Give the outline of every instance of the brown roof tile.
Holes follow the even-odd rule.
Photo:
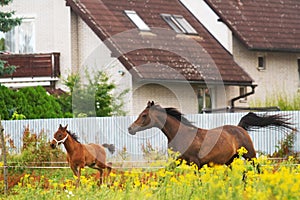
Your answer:
[[[249,49],[258,50],[285,51],[300,52],[300,0],[229,0],[225,1],[215,0],[204,0],[219,16],[222,21],[229,26],[229,27],[233,32]]]
[[[108,47],[112,52],[136,78],[148,80],[183,80],[203,82],[206,81],[218,82],[222,81],[226,84],[243,84],[248,85],[252,84],[252,79],[241,67],[234,62],[231,54],[222,47],[178,0],[152,0],[150,1],[136,0],[65,0],[75,13],[81,17],[96,34]],[[175,33],[167,23],[161,17],[162,13],[181,15],[189,22],[198,33],[198,35],[187,35]],[[125,14],[123,10],[135,10],[147,25],[151,28],[151,32],[140,32]]]

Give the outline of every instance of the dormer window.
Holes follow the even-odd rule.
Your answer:
[[[150,31],[150,28],[149,27],[141,18],[136,12],[137,11],[130,10],[126,10],[124,11],[125,13],[129,18],[136,26],[139,30],[144,31]]]
[[[179,15],[161,14],[161,16],[168,24],[172,29],[178,33],[193,34],[197,34],[197,32],[188,22],[183,16]]]

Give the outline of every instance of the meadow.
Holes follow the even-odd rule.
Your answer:
[[[75,187],[76,177],[73,176],[70,169],[62,169],[32,170],[23,174],[18,183],[9,189],[8,195],[1,195],[0,199],[31,199],[108,199],[148,200],[195,199],[195,200],[210,199],[300,199],[300,167],[292,156],[281,162],[275,162],[262,155],[253,164],[242,159],[236,159],[230,167],[223,165],[215,165],[211,163],[209,167],[206,165],[200,169],[194,166],[189,166],[184,162],[177,167],[170,167],[170,164],[178,161],[171,160],[163,164],[164,166],[160,168],[156,168],[149,166],[149,168],[121,169],[114,169],[110,175],[106,178],[104,184],[99,186],[97,180],[98,176],[94,170],[85,168],[82,174],[80,187]],[[259,164],[260,174],[256,169]],[[156,165],[162,166],[162,163],[156,163]],[[3,180],[0,187],[3,188]]]

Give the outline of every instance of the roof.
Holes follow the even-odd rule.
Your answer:
[[[191,13],[177,0],[120,0],[116,1],[108,0],[66,0],[67,3],[76,14],[82,18],[85,22],[106,45],[119,60],[130,72],[136,79],[156,81],[191,81],[207,83],[220,83],[236,85],[252,85],[252,78],[234,61],[232,55],[223,48]],[[194,35],[188,35],[176,33],[163,19],[161,14],[167,14],[182,15],[199,34]],[[126,15],[124,10],[134,10],[150,28],[150,31],[139,31],[136,26]]]
[[[300,0],[230,0],[226,1],[214,0],[204,0],[216,13],[220,18],[232,31],[235,36],[246,45],[247,49],[258,50],[280,51],[295,52],[300,52]]]

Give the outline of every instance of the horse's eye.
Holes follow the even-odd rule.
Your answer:
[[[145,118],[147,117],[147,114],[144,114],[140,117]]]

